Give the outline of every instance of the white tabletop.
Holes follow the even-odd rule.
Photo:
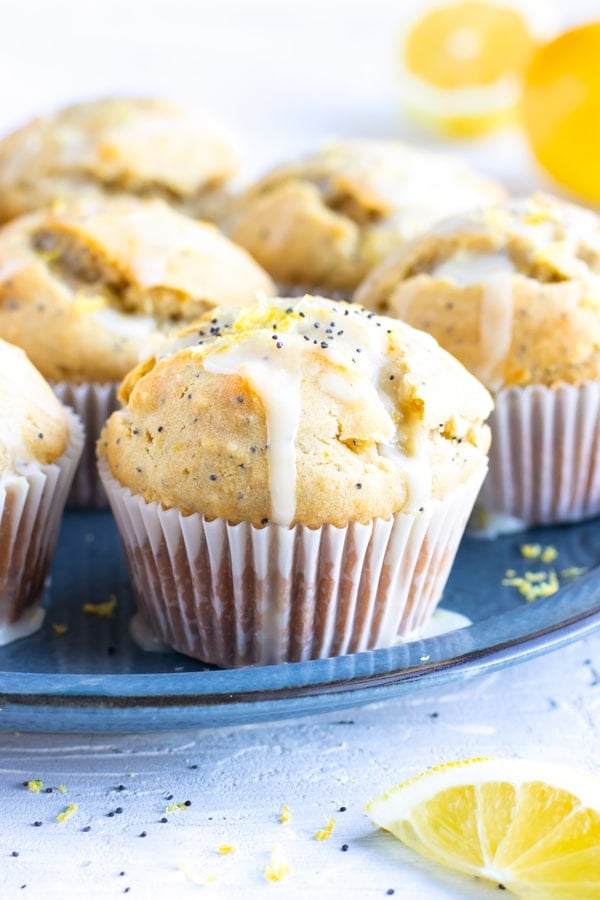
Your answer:
[[[179,733],[118,736],[61,736],[0,734],[0,897],[88,898],[117,897],[128,887],[133,898],[174,897],[337,897],[384,898],[390,888],[401,898],[482,898],[495,896],[492,889],[424,862],[389,835],[374,828],[362,810],[369,799],[403,779],[441,761],[485,755],[551,760],[600,771],[600,634],[544,657],[443,689],[417,691],[405,699],[339,713],[273,725]],[[270,884],[263,875],[275,844],[293,870],[284,881]],[[315,836],[332,819],[336,820],[329,840],[317,841]],[[40,793],[33,793],[21,784],[33,778],[44,782]],[[64,823],[55,818],[74,802],[78,808]],[[188,801],[192,804],[165,816],[168,805]],[[290,822],[280,822],[282,804],[289,806]],[[228,855],[218,852],[223,845],[235,848]]]
[[[569,762],[591,770],[600,770],[600,634],[550,655],[494,674],[434,690],[418,690],[404,699],[354,711],[273,725],[183,733],[110,736],[0,734],[0,897],[105,898],[128,892],[134,898],[193,897],[385,897],[392,889],[397,897],[456,898],[493,896],[492,889],[432,867],[372,826],[362,809],[372,796],[433,763],[478,755],[511,756]],[[138,3],[3,0],[0,39],[0,128],[11,127],[35,113],[74,99],[119,92],[168,94],[215,109],[239,131],[246,175],[333,134],[423,139],[402,120],[398,108],[393,67],[393,41],[404,7],[395,0],[294,2],[226,0],[218,5],[180,0]],[[511,133],[457,149],[520,192],[541,181],[519,136]],[[269,883],[263,875],[275,844],[292,869],[283,882]],[[581,17],[594,3],[564,5],[564,16]],[[330,838],[319,842],[314,835],[335,819]],[[36,778],[44,783],[36,794],[21,783]],[[55,820],[72,803],[78,807],[65,822]],[[189,800],[191,805],[165,815],[167,806]],[[289,807],[290,822],[280,822],[282,803]]]

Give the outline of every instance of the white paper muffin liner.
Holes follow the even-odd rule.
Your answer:
[[[96,457],[96,443],[105,422],[109,415],[120,406],[117,395],[120,382],[75,384],[68,382],[54,382],[51,386],[62,403],[72,408],[79,416],[84,424],[86,436],[82,456],[67,501],[68,507],[98,509],[107,507],[108,503],[104,489],[98,475]]]
[[[156,635],[172,648],[203,661],[225,667],[259,664],[263,665],[325,657],[392,645],[422,626],[439,602],[461,537],[487,468],[485,463],[463,484],[421,514],[398,514],[388,520],[374,519],[368,524],[351,523],[343,529],[328,525],[313,530],[298,525],[290,529],[272,524],[260,529],[247,523],[232,525],[222,518],[210,521],[198,514],[186,515],[132,494],[113,477],[106,461],[100,460],[100,472],[125,547],[139,608]]]
[[[478,505],[484,513],[480,518],[500,513],[522,521],[524,525],[560,523],[580,520],[600,514],[600,382],[590,381],[578,386],[566,384],[553,388],[542,385],[503,388],[495,397],[496,406],[489,421],[492,432],[489,473],[483,487]]]
[[[23,474],[8,474],[0,483],[0,645],[30,633],[42,623],[44,617],[34,610],[41,596],[55,546],[66,498],[84,445],[84,432],[80,419],[67,409],[71,437],[67,449],[55,462],[47,465],[32,465],[30,471]]]

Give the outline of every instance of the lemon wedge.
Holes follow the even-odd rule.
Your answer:
[[[566,32],[535,51],[526,74],[522,103],[522,122],[537,160],[557,181],[587,200],[600,203],[600,132],[598,128],[598,111],[600,104],[600,23],[592,23]]]
[[[411,848],[445,866],[500,884],[520,898],[586,900],[600,896],[600,779],[567,766],[522,760],[477,758],[437,766],[393,788],[367,805],[366,811],[376,824],[389,831]]]
[[[447,136],[463,137],[484,133],[508,122],[514,117],[520,96],[522,75],[536,46],[536,34],[540,32],[539,7],[530,0],[518,4],[505,0],[458,0],[443,2],[419,5],[419,13],[409,21],[401,31],[398,52],[402,99],[408,113],[421,123]],[[543,21],[544,31],[549,22]]]

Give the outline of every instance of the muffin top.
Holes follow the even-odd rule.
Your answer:
[[[235,246],[211,225],[194,221],[161,202],[124,198],[85,203],[76,202],[22,216],[0,229],[0,336],[23,347],[44,376],[53,381],[119,381],[139,360],[140,351],[153,331],[173,331],[221,303],[237,308],[253,301],[257,289],[272,294],[274,289],[269,277],[242,248]]]
[[[28,473],[32,466],[53,463],[66,449],[71,434],[65,410],[50,387],[20,349],[0,339],[0,477]]]
[[[51,115],[37,118],[0,141],[0,221],[5,221],[59,199],[87,196],[97,199],[105,195],[130,194],[163,198],[199,217],[207,211],[202,206],[213,202],[215,189],[222,185],[236,170],[237,162],[230,144],[207,115],[160,98],[122,98],[98,100],[66,107]]]
[[[440,218],[476,205],[496,202],[504,197],[504,191],[496,184],[470,171],[464,163],[451,157],[414,148],[397,141],[348,140],[330,142],[311,156],[278,167],[252,186],[234,203],[229,225],[230,237],[248,249],[273,277],[282,284],[350,291],[398,243],[422,232]]]
[[[365,522],[399,512],[416,512],[463,482],[481,465],[489,445],[489,431],[484,421],[493,406],[488,392],[429,336],[351,304],[307,296],[301,299],[265,299],[241,312],[222,311],[191,327],[130,373],[122,385],[121,398],[125,406],[109,418],[98,445],[114,476],[134,493],[187,513],[264,524],[319,526],[328,523],[341,527],[352,521]]]
[[[448,220],[392,255],[371,273],[354,295],[356,301],[376,311],[388,313],[430,333],[491,389],[512,385],[578,383],[600,377],[600,220],[594,213],[545,195],[536,195],[482,211],[476,211]]]

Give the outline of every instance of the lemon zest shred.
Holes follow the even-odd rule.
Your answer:
[[[73,803],[66,807],[66,808],[63,812],[59,813],[56,817],[56,821],[59,823],[63,823],[73,814],[78,810],[78,803]]]
[[[232,845],[224,844],[218,847],[218,853],[222,855],[227,855],[236,852],[236,847]]]
[[[558,556],[558,551],[555,547],[551,545],[546,545],[541,553],[540,560],[545,564],[555,561]]]
[[[100,603],[85,603],[83,606],[83,612],[87,614],[95,615],[106,618],[112,618],[117,605],[117,595],[111,594],[108,600]]]
[[[187,810],[187,808],[183,802],[175,802],[168,805],[165,809],[165,814],[170,814],[180,810],[183,811]]]
[[[68,630],[68,626],[64,624],[60,623],[52,623],[52,629],[56,635],[61,635],[65,634]]]
[[[181,862],[178,867],[181,872],[193,883],[200,886],[208,885],[217,881],[217,877],[213,875],[202,876],[196,872],[191,864],[185,862]]]
[[[502,585],[516,588],[523,597],[529,602],[534,601],[542,597],[550,596],[558,591],[560,586],[556,572],[552,569],[548,571],[537,573],[529,572],[525,573],[525,577],[519,576],[506,578],[502,580]]]
[[[565,569],[561,570],[560,577],[565,578],[575,578],[580,576],[584,574],[588,571],[588,567],[583,566],[583,567],[572,566]]]
[[[280,823],[284,824],[288,823],[291,819],[291,815],[289,807],[287,804],[282,804],[281,808],[280,819]]]
[[[264,875],[267,881],[276,882],[281,881],[292,873],[292,867],[285,858],[280,845],[274,844],[271,849],[271,854],[269,862],[264,870]]]
[[[539,558],[542,552],[542,546],[539,544],[523,544],[520,548],[521,555],[525,558],[530,559],[535,559]]]
[[[67,791],[67,790],[66,786],[61,784],[62,785],[58,785],[57,789],[61,794],[65,794]]]
[[[328,822],[324,829],[318,830],[315,835],[315,839],[318,841],[323,841],[328,840],[331,835],[336,823],[335,818],[330,818]]]
[[[27,786],[28,790],[34,793],[39,793],[44,783],[40,780],[31,780],[27,782]]]

